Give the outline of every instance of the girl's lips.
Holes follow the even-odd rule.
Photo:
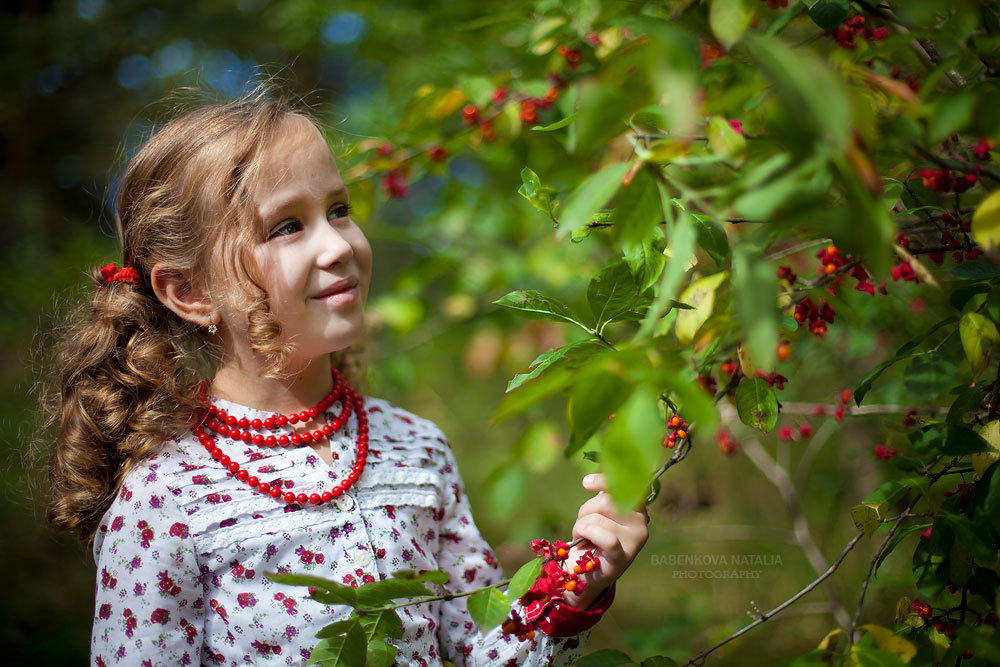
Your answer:
[[[330,305],[338,306],[352,304],[358,297],[356,285],[351,285],[338,291],[332,291],[320,296],[314,297],[314,300]]]

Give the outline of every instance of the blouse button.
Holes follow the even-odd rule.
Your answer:
[[[359,551],[353,555],[352,559],[358,566],[365,567],[371,563],[372,558],[370,553],[366,550],[364,551]]]
[[[350,496],[345,494],[336,498],[335,504],[338,509],[342,511],[347,511],[353,508],[354,504],[354,499]]]

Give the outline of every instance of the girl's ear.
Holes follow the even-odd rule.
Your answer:
[[[214,324],[216,320],[216,308],[208,293],[190,279],[184,272],[161,263],[153,265],[150,275],[151,285],[158,299],[169,309],[183,319],[204,327]]]

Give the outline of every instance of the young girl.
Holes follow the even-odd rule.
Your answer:
[[[371,246],[350,217],[349,196],[322,134],[311,117],[259,89],[237,101],[199,108],[167,123],[143,145],[126,169],[116,196],[116,221],[122,246],[122,268],[110,264],[94,271],[95,292],[90,316],[62,342],[58,444],[51,461],[51,521],[92,541],[98,575],[91,653],[95,665],[305,665],[321,627],[348,615],[350,608],[312,601],[305,588],[276,584],[263,576],[269,571],[313,574],[356,586],[386,578],[401,570],[449,572],[448,593],[499,582],[505,575],[475,525],[450,445],[435,425],[383,400],[358,394],[364,309],[372,268]],[[466,609],[466,597],[401,607],[405,635],[398,643],[397,664],[570,664],[579,656],[588,630],[613,600],[613,586],[647,540],[647,513],[616,514],[606,492],[583,503],[572,536],[587,538],[569,557],[596,546],[600,566],[586,574],[584,593],[568,592],[548,605],[533,639],[477,630]],[[590,474],[584,488],[601,491],[604,479]]]

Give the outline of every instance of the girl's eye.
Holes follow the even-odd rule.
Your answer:
[[[278,227],[272,232],[269,238],[291,234],[301,229],[301,223],[296,220],[289,220]]]
[[[340,218],[348,217],[352,208],[350,204],[338,204],[331,209],[331,213],[336,215],[334,216]]]

